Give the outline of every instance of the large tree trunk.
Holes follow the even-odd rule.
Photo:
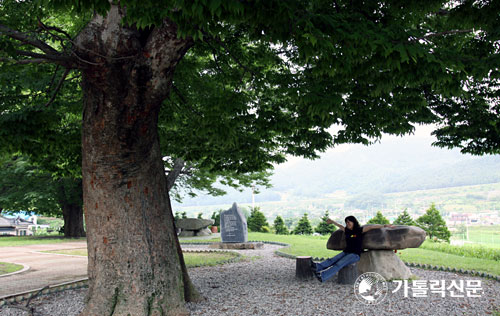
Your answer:
[[[77,238],[86,236],[84,228],[83,217],[83,212],[81,204],[62,204],[61,207],[63,212],[64,226],[64,236],[67,238]]]
[[[84,61],[83,80],[84,102],[82,146],[83,193],[89,257],[89,289],[86,306],[81,315],[178,315],[187,314],[185,307],[185,288],[192,288],[188,278],[184,278],[167,190],[165,172],[159,145],[157,126],[159,109],[168,92],[175,66],[191,45],[191,41],[176,39],[176,26],[167,21],[147,34],[122,25],[120,20],[125,12],[113,5],[107,17],[96,17],[82,32],[77,39],[79,57]]]
[[[84,227],[82,200],[82,183],[81,179],[68,178],[60,179],[58,196],[59,204],[62,210],[64,223],[64,236],[67,238],[74,238],[85,237],[86,235]]]

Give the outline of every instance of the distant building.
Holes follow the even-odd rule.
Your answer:
[[[471,221],[470,214],[464,213],[453,213],[449,215],[451,216],[447,222],[447,224],[451,226],[460,225],[470,225],[471,223]]]
[[[0,215],[0,235],[24,236],[29,235],[33,235],[32,227],[35,226],[35,223],[31,221],[25,220],[19,217],[13,218],[7,218]]]

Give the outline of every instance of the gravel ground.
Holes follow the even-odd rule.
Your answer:
[[[273,252],[280,247],[266,244],[262,250],[239,250],[246,257],[240,262],[211,267],[190,268],[190,277],[205,298],[201,303],[188,303],[187,307],[193,315],[353,315],[437,315],[442,316],[465,315],[500,315],[500,282],[448,272],[433,271],[411,268],[412,272],[421,280],[444,280],[447,287],[452,280],[481,280],[480,297],[451,298],[449,290],[445,291],[444,299],[440,294],[428,292],[427,297],[412,297],[412,284],[406,298],[402,289],[393,294],[396,284],[388,281],[388,293],[384,300],[377,305],[365,305],[356,298],[352,285],[337,285],[335,278],[322,284],[314,278],[308,281],[299,281],[295,279],[295,261],[277,256]],[[82,310],[87,289],[66,291],[37,298],[31,302],[30,307],[34,307],[34,316],[76,316]],[[0,309],[0,316],[22,316],[29,314],[25,311],[8,306]],[[200,249],[200,246],[186,246],[190,249]]]

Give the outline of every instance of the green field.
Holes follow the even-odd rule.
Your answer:
[[[220,264],[237,257],[237,253],[233,252],[208,252],[206,253],[202,252],[196,253],[198,252],[184,252],[184,257],[185,263],[187,267],[208,266],[212,266]]]
[[[187,267],[212,266],[226,262],[231,259],[238,257],[238,254],[234,252],[219,252],[184,252],[184,259]],[[81,248],[79,249],[67,249],[48,251],[44,251],[45,253],[49,253],[67,255],[83,256],[87,256],[87,248]]]
[[[10,263],[0,262],[0,275],[1,275],[18,271],[22,269],[23,267],[22,265],[14,264]]]
[[[454,234],[452,237],[453,240],[461,240],[467,243],[481,244],[483,246],[496,248],[500,248],[500,226],[496,225],[492,226],[467,226],[468,234],[468,239],[466,234]]]
[[[80,248],[78,249],[65,249],[49,251],[43,251],[41,252],[48,253],[59,254],[66,255],[85,256],[87,256],[87,248]]]
[[[22,236],[10,236],[8,237],[0,237],[0,247],[21,246],[27,245],[44,244],[48,244],[61,243],[75,241],[85,241],[86,239],[85,237],[81,238],[75,238],[53,237],[44,237]]]

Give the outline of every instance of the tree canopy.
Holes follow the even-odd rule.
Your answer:
[[[406,209],[393,221],[394,226],[395,225],[402,225],[415,226],[416,224],[416,223],[409,214]]]
[[[390,221],[384,216],[383,215],[380,211],[377,211],[376,215],[372,218],[369,220],[368,220],[367,224],[390,224]]]
[[[327,221],[329,218],[329,213],[330,212],[326,211],[320,222],[316,228],[315,227],[315,232],[320,234],[323,235],[327,235],[332,233],[338,228],[333,224],[328,224]]]
[[[261,212],[259,207],[256,207],[251,209],[251,213],[247,220],[247,225],[249,230],[253,232],[267,232],[269,229],[269,225],[265,216],[265,215]],[[267,231],[266,229],[265,227],[267,227]]]
[[[416,221],[417,225],[424,229],[431,240],[435,240],[434,239],[443,241],[450,242],[451,233],[448,229],[444,220],[441,216],[439,210],[437,210],[434,203],[433,203],[424,215],[420,216]]]
[[[308,235],[309,235],[313,233],[313,230],[309,220],[308,217],[307,213],[304,213],[304,214],[293,231],[292,233],[298,235],[303,235],[301,234]]]
[[[276,234],[281,235],[287,235],[290,233],[284,223],[284,221],[282,217],[278,215],[276,218],[275,218],[273,227]]]
[[[375,3],[360,1],[312,2],[288,1],[286,5],[275,1],[261,1],[247,2],[208,0],[198,2],[170,1],[160,5],[153,1],[126,1],[121,4],[127,6],[126,22],[139,28],[146,35],[167,17],[179,27],[180,35],[192,38],[195,44],[178,66],[171,95],[163,111],[179,110],[169,118],[182,123],[182,128],[172,130],[172,120],[165,123],[166,128],[164,142],[186,146],[170,146],[171,154],[213,169],[236,170],[263,170],[262,163],[283,162],[283,153],[317,157],[316,151],[337,144],[348,142],[370,143],[381,137],[382,133],[403,134],[412,132],[416,123],[438,123],[436,145],[462,148],[465,153],[497,153],[499,146],[497,129],[498,119],[498,61],[498,3],[494,1],[474,2],[416,1]],[[110,7],[109,1],[78,2],[65,1],[43,1],[52,11],[30,2],[22,3],[3,1],[2,8],[18,7],[16,16],[9,11],[9,19],[2,19],[2,43],[7,48],[1,51],[13,62],[27,62],[26,57],[34,54],[28,40],[21,40],[30,54],[13,49],[20,38],[12,34],[11,29],[27,31],[39,25],[35,17],[43,18],[54,12],[63,17],[78,17],[78,23],[64,25],[71,39],[89,17],[92,9],[104,15]],[[50,41],[61,54],[71,49],[72,42],[54,30],[40,27],[34,35]],[[187,142],[179,133],[186,130],[203,131]],[[234,158],[225,162],[213,158],[214,153],[231,154]],[[33,12],[31,20],[23,17],[27,7]],[[336,125],[337,131],[332,136],[326,129]],[[54,18],[45,18],[46,24]]]
[[[162,156],[180,159],[204,170],[232,175],[267,171],[273,164],[284,162],[286,155],[314,158],[329,147],[344,143],[372,144],[385,133],[400,135],[411,133],[416,124],[436,123],[437,146],[460,147],[463,152],[497,154],[500,149],[498,102],[498,42],[500,35],[500,1],[322,1],[263,1],[177,0],[162,2],[149,0],[95,1],[52,0],[25,1],[3,0],[0,5],[0,65],[2,73],[0,120],[0,145],[24,147],[42,161],[59,161],[58,166],[78,157],[71,148],[78,143],[41,141],[65,132],[78,136],[79,130],[63,120],[73,117],[65,107],[56,107],[59,96],[78,102],[77,91],[62,83],[81,80],[82,110],[82,180],[89,248],[89,295],[83,315],[178,314],[183,312],[182,301],[196,299],[175,235]],[[39,76],[36,70],[45,68],[56,76]],[[58,21],[82,21],[73,24]],[[46,146],[54,146],[49,155]]]

